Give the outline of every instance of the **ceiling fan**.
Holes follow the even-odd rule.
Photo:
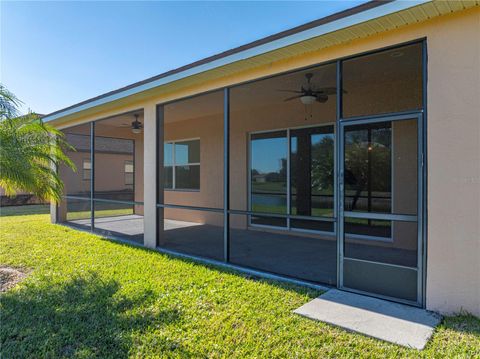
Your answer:
[[[131,127],[132,131],[134,134],[138,134],[141,133],[143,126],[143,125],[138,119],[139,115],[137,114],[135,114],[135,120],[132,122]]]
[[[307,82],[306,86],[301,86],[300,90],[278,90],[284,92],[296,93],[297,95],[288,98],[283,101],[290,101],[299,98],[303,104],[308,105],[312,104],[316,101],[322,103],[326,103],[330,95],[336,94],[336,87],[327,87],[315,89],[312,85],[311,80],[314,74],[310,73],[306,73],[305,76]]]
[[[138,119],[139,115],[138,114],[134,114],[135,119],[131,124],[125,123],[122,124],[121,127],[130,127],[132,131],[132,133],[137,134],[141,133],[143,126],[143,125]]]

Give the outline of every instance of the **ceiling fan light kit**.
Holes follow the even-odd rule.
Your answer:
[[[300,97],[301,102],[305,105],[310,105],[314,103],[317,99],[317,97],[313,95],[305,95]]]

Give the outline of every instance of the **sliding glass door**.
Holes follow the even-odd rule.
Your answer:
[[[394,116],[380,119],[372,119],[342,122],[340,126],[340,209],[339,213],[340,261],[340,287],[351,290],[370,293],[385,297],[417,304],[421,303],[421,247],[422,179],[422,135],[421,116]]]
[[[236,213],[232,216],[231,243],[231,259],[233,263],[313,282],[337,285],[337,245],[335,233],[334,200],[334,126],[330,124],[298,127],[250,133],[248,143],[248,173],[249,181],[248,202],[249,208],[246,226],[240,226],[242,217]]]
[[[290,206],[291,214],[299,217],[290,219],[290,227],[299,230],[310,230],[334,233],[334,221],[320,221],[321,217],[328,217],[333,220],[334,214],[334,126],[326,126],[294,129],[290,131]]]
[[[317,231],[334,233],[334,125],[323,125],[325,126],[308,127],[250,134],[250,192],[249,197],[250,211],[260,214],[250,216],[250,225],[273,227],[281,229],[290,229],[302,231]],[[280,217],[261,215],[261,213],[278,214],[284,216]]]

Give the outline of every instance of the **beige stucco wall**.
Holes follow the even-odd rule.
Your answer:
[[[480,42],[478,34],[480,30],[480,8],[473,9],[437,18],[421,23],[314,52],[297,56],[195,86],[179,89],[174,92],[136,102],[121,101],[116,105],[89,115],[76,117],[71,123],[79,123],[141,108],[146,109],[145,148],[145,223],[146,245],[154,246],[155,214],[155,182],[151,180],[155,173],[154,132],[146,131],[155,129],[155,104],[217,88],[301,67],[425,37],[427,41],[428,60],[427,135],[427,154],[428,172],[427,179],[428,237],[427,254],[426,305],[428,309],[449,313],[465,310],[480,316],[480,104]],[[239,197],[245,198],[244,194],[238,193]]]
[[[447,312],[453,312],[462,309],[480,316],[480,35],[480,11],[478,8],[463,15],[452,16],[451,21],[434,21],[429,29],[428,36],[428,197],[427,205],[428,213],[427,308]]]

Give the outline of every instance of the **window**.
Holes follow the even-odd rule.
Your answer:
[[[83,180],[88,181],[90,180],[91,172],[91,163],[90,159],[83,159],[82,170],[83,170],[82,177]]]
[[[190,140],[170,142],[164,143],[164,189],[189,190],[200,190],[200,139]]]
[[[133,161],[129,160],[127,160],[124,165],[125,177],[125,185],[133,185],[134,183],[134,165]]]

